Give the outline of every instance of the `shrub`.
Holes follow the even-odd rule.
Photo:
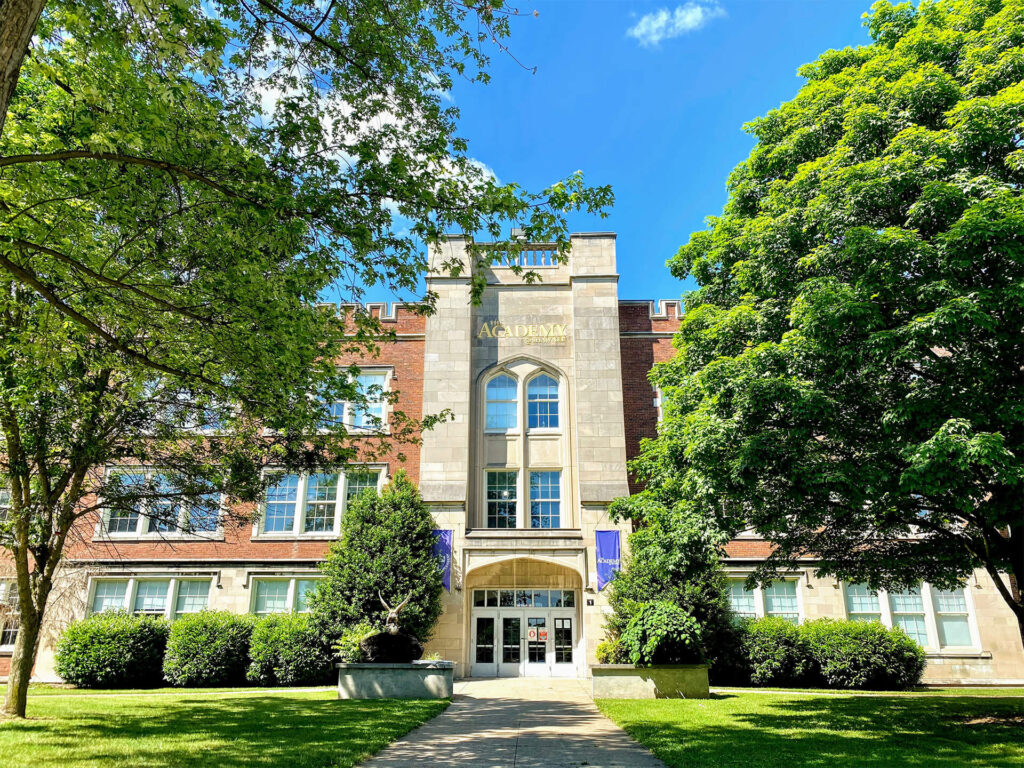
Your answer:
[[[744,629],[743,647],[750,672],[750,681],[756,685],[775,686],[788,686],[804,684],[808,679],[810,669],[809,656],[797,626],[780,617],[767,617],[746,622]]]
[[[363,622],[382,628],[387,614],[378,593],[393,606],[411,594],[411,599],[399,616],[400,628],[426,641],[442,611],[442,579],[437,558],[432,552],[435,543],[434,522],[416,487],[401,470],[379,495],[366,491],[350,505],[343,519],[341,540],[332,544],[321,567],[324,577],[309,601],[314,623],[320,637],[329,645],[336,644],[344,628]]]
[[[95,614],[68,626],[58,643],[56,650],[56,672],[67,682],[84,688],[106,688],[147,687],[158,685],[162,680],[161,663],[168,639],[168,625],[163,619],[146,616],[134,616],[122,611]]]
[[[801,625],[799,634],[813,664],[813,671],[819,682],[827,687],[887,690],[910,688],[920,682],[926,661],[924,650],[900,629],[890,629],[878,622],[867,622],[821,619]]]
[[[204,611],[181,617],[171,627],[163,669],[165,678],[174,686],[227,686],[245,684],[249,657],[249,646],[254,624],[253,616],[220,611]]]
[[[599,664],[624,664],[629,663],[628,655],[618,639],[607,639],[599,643],[595,650],[595,655]]]
[[[345,663],[358,663],[366,660],[366,655],[360,645],[361,641],[378,630],[365,621],[342,630],[338,643],[334,646],[334,650],[341,661]]]
[[[253,629],[249,649],[249,665],[246,678],[251,682],[262,685],[317,685],[329,683],[332,671],[332,661],[329,649],[317,636],[310,625],[309,617],[305,614],[274,614],[257,620]]]
[[[703,659],[700,643],[700,628],[695,618],[682,608],[666,601],[642,604],[618,639],[622,650],[632,664],[639,666],[647,666],[659,664],[674,664],[701,663]]]

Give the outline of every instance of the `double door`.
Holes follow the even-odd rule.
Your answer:
[[[505,609],[491,610],[473,608],[472,612],[471,675],[477,677],[576,677],[578,630],[575,609]]]

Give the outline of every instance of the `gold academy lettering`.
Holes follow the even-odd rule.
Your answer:
[[[558,323],[536,324],[506,324],[499,321],[485,321],[481,325],[477,335],[478,339],[487,338],[511,338],[520,339],[527,344],[556,344],[565,342],[567,335],[567,325]]]

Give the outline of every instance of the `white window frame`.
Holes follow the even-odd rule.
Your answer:
[[[564,472],[561,467],[538,467],[529,469],[523,482],[525,497],[520,509],[521,527],[530,530],[559,530],[565,527],[565,487]],[[558,504],[559,524],[558,528],[545,528],[541,527],[535,528],[528,524],[532,517],[530,506],[533,500],[529,496],[531,484],[530,480],[533,474],[543,472],[558,472],[558,485],[559,491]]]
[[[483,407],[482,422],[485,434],[509,435],[518,435],[524,433],[525,417],[523,411],[524,389],[523,382],[517,375],[503,368],[499,368],[486,378],[483,384]],[[506,377],[512,380],[515,385],[515,398],[511,400],[497,400],[493,402],[514,403],[516,410],[514,424],[509,427],[488,427],[487,422],[487,406],[491,402],[488,396],[488,390],[490,383],[501,377]]]
[[[795,588],[797,607],[797,624],[801,624],[807,621],[804,606],[803,585],[804,579],[801,573],[785,573],[778,576],[774,581],[788,581],[795,582]],[[753,589],[755,618],[763,618],[769,615],[765,609],[765,601],[764,590],[759,583]],[[728,571],[726,576],[729,581],[745,581],[751,572]]]
[[[981,652],[980,637],[972,593],[967,583],[961,586],[965,601],[968,626],[971,638],[971,646],[941,646],[940,643],[933,591],[934,587],[926,582],[920,582],[922,603],[928,643],[921,647],[931,655],[974,653]],[[880,588],[877,592],[881,616],[881,621],[886,627],[893,628],[895,625],[888,591]],[[842,583],[843,600],[843,617],[849,618],[846,596],[847,583]]]
[[[148,510],[153,503],[153,499],[140,500],[141,509],[133,531],[109,531],[111,511],[103,506],[94,536],[95,539],[122,540],[185,540],[194,541],[211,540],[218,541],[224,538],[223,520],[226,509],[224,494],[218,494],[218,517],[216,529],[209,531],[187,532],[183,527],[188,520],[189,511],[188,507],[179,503],[176,529],[169,531],[150,531]],[[149,482],[154,476],[164,472],[160,468],[148,466],[116,466],[106,468],[106,478],[119,474],[144,474]]]
[[[363,472],[377,472],[377,490],[379,494],[387,480],[387,464],[351,464],[341,468],[305,473],[287,472],[283,470],[271,468],[265,471],[265,477],[280,475],[297,474],[299,479],[296,495],[296,507],[291,530],[285,531],[265,531],[267,502],[266,498],[261,502],[259,519],[253,522],[252,535],[253,539],[337,539],[341,533],[341,521],[347,509],[348,475]],[[310,475],[331,474],[336,472],[339,476],[333,527],[331,531],[305,531],[307,504],[306,494]]]
[[[296,604],[298,581],[319,581],[324,578],[319,572],[304,574],[279,574],[267,573],[251,574],[248,586],[250,593],[248,613],[259,616],[276,615],[298,613],[309,613],[309,609],[302,611],[296,610]],[[286,597],[285,611],[279,611],[256,613],[257,582],[274,582],[279,583],[288,582],[288,587]]]
[[[14,615],[18,616],[18,588],[16,579],[10,578],[4,578],[0,580],[0,603],[5,603],[12,607]],[[6,644],[0,644],[0,652],[5,653],[13,652],[14,643],[8,643]],[[20,619],[19,617],[17,631],[20,632]]]
[[[530,434],[551,435],[561,434],[565,416],[563,405],[566,401],[564,389],[565,385],[563,377],[545,368],[539,368],[527,375],[524,381],[520,398],[523,411],[523,429]],[[542,376],[546,376],[556,382],[556,399],[558,423],[558,427],[529,427],[529,387],[532,382]]]
[[[93,609],[97,584],[104,582],[126,582],[126,587],[124,600],[120,608],[134,615],[148,615],[161,616],[169,621],[173,621],[181,616],[188,615],[194,611],[177,612],[178,589],[182,582],[208,582],[206,609],[209,609],[214,583],[214,575],[189,575],[158,573],[137,573],[129,575],[102,575],[90,577],[87,593],[88,598],[87,609],[88,616],[97,612]],[[162,613],[136,612],[135,605],[139,582],[150,582],[153,581],[168,581],[166,604]]]
[[[390,366],[368,366],[359,368],[359,374],[374,375],[384,375],[381,400],[366,401],[370,403],[379,403],[382,407],[381,423],[379,427],[369,426],[355,426],[356,410],[352,401],[342,401],[330,402],[320,399],[325,406],[342,405],[341,423],[347,431],[354,436],[369,435],[390,434],[390,425],[391,403],[386,397],[392,390],[392,381],[394,377],[394,368]],[[320,432],[328,432],[330,429],[321,429]]]

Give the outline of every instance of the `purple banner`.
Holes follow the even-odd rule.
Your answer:
[[[445,589],[449,592],[451,591],[451,565],[452,553],[453,531],[446,529],[436,529],[432,532],[437,536],[433,549],[433,553],[439,560],[439,565],[442,575],[442,582]]]
[[[621,568],[620,553],[620,530],[596,530],[596,546],[598,589],[600,592],[611,580],[615,572]]]

